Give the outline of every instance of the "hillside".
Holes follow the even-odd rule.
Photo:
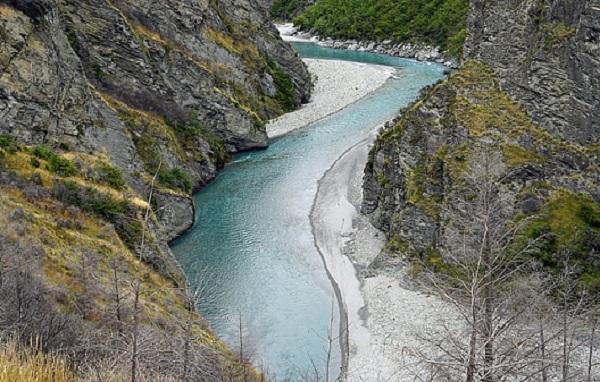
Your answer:
[[[466,35],[465,28],[469,4],[468,0],[423,0],[415,1],[405,0],[401,1],[381,0],[355,1],[337,0],[319,0],[312,6],[308,7],[303,14],[293,19],[294,24],[304,30],[311,30],[323,37],[330,37],[340,40],[374,41],[379,42],[386,40],[396,43],[423,43],[438,47],[449,56],[457,57],[461,55],[463,43]],[[295,1],[289,2],[283,1],[273,3],[272,12],[281,12],[281,17],[294,14],[289,8],[295,6],[305,6],[300,2]]]
[[[215,381],[259,378],[257,373],[216,338],[194,308],[195,297],[167,244],[193,224],[194,210],[190,194],[207,184],[236,151],[266,148],[265,120],[295,108],[309,97],[310,81],[305,66],[289,46],[281,41],[262,6],[252,1],[84,0],[5,0],[0,3],[0,203],[3,219],[0,244],[0,297],[4,308],[0,313],[1,338],[17,336],[25,343],[37,339],[44,351],[58,351],[70,357],[84,380],[103,374],[106,380],[120,380],[131,375]]]
[[[363,209],[377,226],[385,230],[397,250],[419,253],[443,244],[445,227],[449,226],[448,213],[454,209],[455,193],[461,192],[464,173],[476,148],[484,145],[501,154],[504,168],[503,191],[512,202],[513,216],[536,213],[544,216],[544,227],[552,232],[550,252],[555,252],[569,240],[585,240],[583,248],[575,245],[582,255],[598,250],[599,234],[597,225],[600,197],[599,180],[600,130],[595,126],[600,98],[598,51],[596,46],[588,43],[598,36],[597,26],[600,15],[593,1],[581,0],[567,6],[559,1],[518,1],[510,8],[504,1],[476,2],[470,11],[463,67],[447,80],[424,92],[423,98],[406,110],[393,126],[378,137],[365,173],[365,197]],[[598,281],[600,269],[592,265],[594,275],[591,279]]]
[[[423,91],[422,96],[382,130],[370,152],[364,175],[362,212],[385,234],[388,243],[364,274],[383,278],[388,286],[409,290],[420,297],[419,302],[403,301],[388,311],[384,301],[369,301],[369,305],[380,306],[379,317],[393,317],[408,304],[417,311],[424,305],[432,307],[413,314],[419,342],[411,346],[399,341],[397,348],[408,370],[427,380],[497,381],[502,380],[593,380],[598,374],[597,316],[600,282],[600,130],[597,125],[600,94],[599,44],[600,3],[588,0],[569,1],[551,0],[513,1],[471,1],[462,66],[443,81]],[[402,338],[410,325],[393,322],[401,329],[388,335]],[[447,308],[434,308],[436,301]]]

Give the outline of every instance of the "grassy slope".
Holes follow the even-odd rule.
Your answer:
[[[111,171],[112,177],[99,177],[97,170],[109,166],[105,154],[88,155],[66,151],[56,152],[43,148],[18,145],[8,136],[0,136],[0,173],[3,181],[0,187],[0,224],[3,228],[0,238],[0,274],[5,282],[1,284],[3,304],[13,300],[3,293],[12,294],[6,281],[15,273],[31,276],[40,291],[33,297],[51,303],[44,315],[69,323],[69,343],[46,342],[46,330],[32,322],[15,322],[26,336],[43,339],[41,347],[47,350],[57,347],[72,354],[83,363],[79,371],[83,376],[90,371],[87,364],[102,364],[102,359],[113,357],[117,358],[111,366],[93,370],[112,380],[119,380],[128,373],[127,365],[134,320],[134,285],[140,281],[140,299],[137,317],[146,342],[154,344],[142,352],[148,360],[160,359],[160,352],[171,354],[182,349],[187,337],[191,354],[210,354],[211,359],[204,359],[206,369],[215,368],[227,378],[259,378],[253,369],[246,370],[239,358],[220,342],[197,313],[190,310],[185,288],[176,276],[170,279],[152,263],[144,262],[146,252],[153,252],[155,257],[163,256],[150,232],[145,230],[144,213],[148,206],[145,201],[131,196],[133,192]],[[58,361],[53,357],[45,358],[27,350],[17,357],[18,349],[9,347],[7,352],[0,354],[0,363],[9,377],[15,373],[30,373],[31,368],[55,367]],[[68,174],[56,172],[40,152],[53,155],[72,165],[74,170]],[[119,229],[121,221],[137,222],[137,231]],[[81,344],[91,340],[94,348],[81,349]],[[150,363],[145,373],[155,374]],[[73,380],[68,372],[64,380]],[[109,217],[115,210],[119,216]],[[76,192],[69,193],[73,186]],[[64,184],[71,188],[60,188]]]

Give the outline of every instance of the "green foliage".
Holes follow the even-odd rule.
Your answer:
[[[40,161],[35,156],[31,156],[30,159],[30,164],[35,168],[39,168],[40,166]]]
[[[278,90],[278,92],[275,98],[282,106],[284,111],[292,111],[296,109],[296,101],[294,97],[295,86],[290,77],[284,71],[274,60],[267,58],[267,64],[276,86]]]
[[[69,24],[65,24],[65,30],[67,38],[71,47],[76,54],[79,55],[81,54],[81,47],[78,40],[77,35],[73,27]]]
[[[109,186],[118,190],[121,190],[125,187],[126,183],[123,177],[121,170],[112,166],[108,164],[102,164],[95,167],[88,173],[87,177],[95,182],[103,183],[109,185]]]
[[[55,155],[51,156],[46,167],[47,170],[51,172],[60,176],[65,177],[73,176],[77,174],[77,169],[73,163],[68,159],[59,156],[55,154]]]
[[[209,156],[219,169],[231,158],[225,147],[222,140],[209,131],[206,127],[194,121],[196,117],[193,112],[187,124],[179,124],[171,126],[186,150],[196,151],[198,144],[196,138],[198,137],[208,143],[210,148]]]
[[[101,192],[93,188],[80,185],[74,181],[66,180],[61,180],[54,183],[51,191],[54,197],[61,202],[79,207],[83,211],[88,212],[93,214],[97,217],[113,224],[118,235],[129,248],[134,248],[140,241],[143,229],[142,223],[135,218],[134,214],[137,209],[126,200],[116,200],[109,194]]]
[[[73,162],[56,154],[53,150],[47,147],[39,146],[35,146],[31,152],[34,156],[31,160],[31,165],[38,168],[40,164],[37,158],[47,161],[46,170],[63,177],[67,177],[76,175],[78,171]]]
[[[588,225],[593,228],[600,228],[600,213],[589,205],[581,205],[577,214],[577,215],[582,221]]]
[[[32,154],[38,158],[48,161],[53,157],[56,156],[56,155],[52,149],[45,147],[41,146],[37,146],[33,148],[32,153]]]
[[[318,0],[316,4],[308,9],[305,14],[294,19],[294,23],[304,29],[314,28],[320,35],[332,37],[338,39],[351,39],[375,41],[390,39],[396,42],[422,42],[438,46],[454,57],[459,57],[462,52],[462,45],[466,36],[466,20],[468,12],[468,0],[323,0]]]
[[[535,243],[529,253],[541,262],[547,270],[556,273],[562,271],[565,259],[560,254],[569,253],[568,262],[579,282],[588,287],[600,288],[600,258],[596,255],[600,249],[600,203],[594,201],[588,196],[561,191],[555,191],[551,201],[545,205],[535,218],[529,221],[524,230],[524,242]]]
[[[178,168],[174,168],[170,170],[163,170],[159,171],[158,178],[158,183],[163,186],[168,188],[181,190],[182,191],[188,193],[191,191],[192,184],[190,175],[186,172]]]
[[[301,12],[305,10],[308,5],[306,0],[275,0],[271,6],[270,13],[272,18],[278,20],[289,20]]]
[[[97,79],[101,79],[101,78],[106,76],[107,75],[103,70],[101,66],[101,65],[96,62],[92,62],[90,65],[92,72]]]
[[[565,41],[572,37],[576,34],[576,28],[568,25],[563,22],[552,24],[545,24],[542,30],[546,37],[546,41],[545,48],[549,50],[555,49],[559,47]]]
[[[15,140],[15,136],[10,134],[0,134],[0,148],[4,149],[9,153],[16,149],[17,146]]]
[[[504,157],[506,164],[510,167],[516,167],[528,163],[539,163],[544,162],[544,158],[534,151],[530,150],[518,145],[505,143],[501,146]]]
[[[402,254],[406,255],[408,250],[409,250],[409,243],[400,239],[398,235],[393,235],[386,244],[384,248],[384,250],[390,253],[391,254]]]

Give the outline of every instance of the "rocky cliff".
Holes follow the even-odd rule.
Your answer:
[[[185,280],[166,243],[192,226],[194,208],[189,194],[207,184],[236,151],[266,148],[265,120],[297,107],[309,98],[310,82],[305,66],[289,46],[281,41],[262,4],[254,0],[0,0],[0,182],[3,216],[17,216],[11,224],[5,224],[0,237],[0,298],[4,307],[12,304],[16,285],[25,279],[42,305],[51,324],[24,323],[8,309],[0,312],[0,331],[4,336],[18,326],[21,334],[46,337],[43,327],[58,324],[55,342],[50,341],[45,348],[65,348],[86,362],[113,362],[112,378],[127,374],[125,364],[136,364],[148,374],[199,380],[215,380],[259,377],[213,336],[192,307]],[[167,367],[160,355],[161,351],[183,361]],[[146,358],[134,333],[152,344]],[[94,341],[103,344],[98,348],[89,347]],[[62,330],[68,321],[71,326],[68,333]]]
[[[499,86],[524,104],[533,120],[541,124],[543,128],[552,134],[567,141],[590,145],[596,143],[600,137],[600,130],[597,124],[600,114],[600,2],[591,0],[587,1],[538,0],[520,1],[472,1],[468,24],[469,33],[465,44],[464,57],[470,57],[487,63],[499,77]]]
[[[112,163],[122,170],[129,184],[137,191],[146,190],[148,181],[144,176],[176,170],[190,177],[191,188],[196,190],[215,176],[217,170],[226,161],[229,152],[267,147],[264,121],[294,107],[307,99],[310,86],[306,69],[289,46],[283,43],[270,23],[262,6],[258,2],[204,1],[62,1],[54,0],[24,1],[10,0],[2,5],[0,66],[0,132],[14,135],[23,144],[67,147],[71,150],[92,153],[106,151]],[[166,184],[165,191],[190,191]]]
[[[588,271],[589,281],[597,284],[600,274],[600,265],[593,255],[600,246],[600,143],[600,130],[596,124],[600,86],[596,83],[599,77],[597,31],[599,13],[594,1],[472,1],[465,55],[462,67],[448,79],[429,89],[379,136],[371,152],[365,175],[363,210],[375,225],[386,233],[389,241],[377,264],[387,264],[407,256],[416,256],[432,263],[443,261],[439,255],[457,250],[450,241],[454,230],[470,218],[464,204],[473,201],[473,174],[484,157],[494,157],[494,178],[503,204],[502,215],[514,222],[536,216],[535,223],[525,223],[520,235],[543,242],[532,253],[546,265],[556,264],[555,254],[563,247],[575,248],[577,260],[590,265],[580,275]]]

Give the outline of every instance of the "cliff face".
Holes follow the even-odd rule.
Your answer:
[[[593,145],[600,137],[600,130],[597,125],[600,115],[600,2],[591,0],[587,1],[539,0],[515,1],[472,1],[468,24],[469,31],[465,45],[464,56],[486,62],[498,75],[500,88],[523,102],[534,121],[538,122],[550,133],[567,141]]]
[[[130,185],[139,192],[148,190],[149,176],[175,170],[187,173],[194,190],[211,180],[226,160],[229,152],[267,147],[264,121],[307,100],[310,87],[309,77],[303,64],[287,44],[283,43],[268,20],[264,6],[254,1],[149,1],[97,0],[75,1],[64,0],[6,1],[2,4],[0,68],[0,133],[14,134],[20,142],[32,145],[41,144],[89,153],[107,152],[112,163],[122,170]],[[191,225],[192,215],[186,214],[178,225]],[[166,185],[164,196],[179,188]],[[167,241],[177,233],[164,229]]]
[[[0,190],[4,212],[21,216],[0,235],[0,299],[3,305],[11,303],[13,283],[5,281],[18,271],[39,290],[50,318],[60,320],[73,319],[73,344],[55,344],[47,347],[65,347],[94,360],[107,360],[106,353],[120,357],[133,348],[129,337],[136,319],[151,342],[166,336],[175,340],[158,346],[145,367],[157,373],[164,369],[159,352],[185,351],[190,359],[164,375],[185,375],[181,379],[214,380],[238,378],[237,373],[259,378],[218,341],[194,311],[185,290],[185,280],[166,244],[193,224],[193,207],[190,192],[204,186],[229,159],[232,152],[267,147],[264,121],[295,108],[309,97],[310,81],[305,66],[289,46],[281,41],[262,4],[254,0],[80,0],[0,0]],[[119,349],[105,349],[96,353],[77,347],[87,340],[108,343],[111,336],[119,337]],[[0,314],[0,332],[10,332],[12,325],[26,325],[5,316]],[[31,261],[22,262],[11,253],[28,246],[35,249],[27,252]],[[190,369],[200,356],[213,370]],[[133,285],[144,294],[135,303]],[[37,328],[26,333],[44,336]]]
[[[472,1],[465,60],[461,68],[447,80],[425,91],[421,99],[405,110],[393,124],[378,137],[365,170],[363,211],[389,238],[387,249],[379,258],[384,264],[403,256],[416,256],[433,262],[440,261],[439,254],[459,250],[450,240],[459,226],[470,219],[464,205],[473,201],[473,176],[484,157],[494,158],[494,180],[498,185],[505,218],[520,220],[535,214],[538,223],[526,226],[521,233],[527,238],[544,242],[534,253],[547,265],[553,265],[552,255],[562,246],[576,247],[579,260],[590,265],[592,279],[597,279],[600,267],[595,260],[588,258],[600,245],[599,130],[596,124],[599,96],[598,77],[600,53],[595,43],[598,12],[592,1],[561,2],[535,1]]]

